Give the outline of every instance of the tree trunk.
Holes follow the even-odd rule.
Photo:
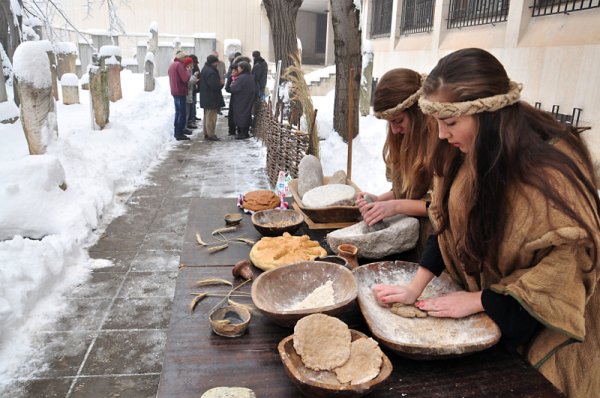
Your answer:
[[[353,0],[330,0],[334,33],[336,73],[335,101],[334,106],[334,128],[346,143],[348,139],[348,114],[349,106],[353,109],[353,124],[352,138],[356,137],[358,133],[358,103],[362,65],[359,12],[355,7]],[[349,103],[348,83],[350,78],[354,79],[353,90],[353,103]],[[350,76],[350,69],[354,67],[354,75]]]
[[[282,75],[286,68],[293,63],[292,57],[297,56],[298,50],[296,28],[296,18],[298,10],[302,4],[302,0],[263,0],[263,4],[267,13],[270,25],[275,55],[275,61],[282,60]]]
[[[89,85],[91,96],[95,123],[102,129],[109,123],[109,98],[107,78],[107,74],[104,68],[98,67],[91,67],[89,73]]]
[[[145,60],[144,84],[144,91],[154,91],[155,87],[154,68],[155,63],[149,60]]]
[[[45,153],[48,145],[58,134],[56,119],[54,100],[52,96],[52,87],[36,88],[32,83],[26,82],[18,82],[15,78],[18,93],[21,99],[20,110],[20,117],[23,128],[31,155],[36,155]]]

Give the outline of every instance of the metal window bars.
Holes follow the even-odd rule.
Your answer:
[[[406,35],[417,33],[430,32],[433,30],[433,18],[434,14],[435,0],[405,0],[403,3],[400,33]]]
[[[386,37],[390,35],[391,31],[391,27],[393,4],[393,0],[372,0],[371,27],[370,32],[371,38]]]
[[[557,14],[568,14],[571,12],[591,9],[600,7],[600,0],[534,0],[532,8],[532,17],[536,17]]]
[[[449,14],[447,24],[447,29],[488,24],[493,24],[507,21],[509,5],[509,0],[450,0]]]

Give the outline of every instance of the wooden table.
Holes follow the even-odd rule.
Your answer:
[[[202,236],[208,239],[211,231],[223,224],[221,215],[235,210],[235,200],[194,199],[191,204],[186,242],[181,257],[184,265],[179,271],[157,397],[171,398],[188,397],[198,398],[208,389],[220,386],[252,388],[259,398],[293,398],[302,396],[286,375],[277,350],[277,344],[294,331],[274,324],[256,311],[253,315],[248,332],[240,338],[227,338],[218,336],[213,333],[208,322],[208,313],[219,302],[220,298],[207,298],[200,302],[192,314],[189,308],[195,281],[206,278],[222,278],[232,281],[231,265],[242,258],[247,258],[249,247],[237,245],[215,254],[207,254],[194,243],[194,232],[201,227]],[[508,353],[498,346],[465,357],[442,360],[418,361],[403,358],[386,351],[394,367],[392,375],[368,396],[373,398],[396,397],[557,397],[564,396],[532,367],[519,358]],[[352,328],[370,334],[356,305],[340,317]],[[254,228],[245,217],[241,231],[257,238],[247,227]],[[224,291],[226,286],[203,287],[203,291]],[[250,299],[234,298],[239,302],[250,303]],[[239,290],[249,292],[251,288],[247,285]]]

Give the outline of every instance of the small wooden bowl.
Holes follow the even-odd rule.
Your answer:
[[[290,233],[292,235],[298,230],[304,221],[303,215],[298,211],[290,209],[286,210],[276,209],[270,209],[256,212],[252,215],[251,220],[256,230],[264,236],[279,236],[286,232]]]
[[[227,226],[231,226],[238,225],[241,221],[243,217],[243,215],[239,213],[228,213],[224,215],[224,219]]]
[[[248,327],[251,317],[250,312],[245,308],[238,306],[225,306],[227,307],[222,307],[212,312],[209,316],[209,321],[214,332],[218,335],[225,337],[238,337],[244,334]]]
[[[262,314],[274,322],[285,327],[293,327],[298,320],[305,316],[315,313],[323,313],[332,316],[341,312],[351,305],[357,296],[357,286],[351,271],[342,265],[320,261],[304,261],[275,268],[261,274],[252,284],[251,295],[254,304]],[[331,305],[306,309],[296,310],[289,309],[299,302],[327,281],[333,281],[334,299],[335,303]]]
[[[340,384],[337,380],[334,373],[325,379],[322,375],[323,372],[317,372],[305,367],[300,357],[296,352],[293,346],[293,334],[283,339],[278,346],[278,350],[285,369],[288,376],[304,396],[314,398],[321,398],[337,397],[350,398],[361,397],[369,393],[376,387],[386,380],[391,374],[393,367],[388,357],[384,353],[382,358],[383,362],[380,372],[377,377],[367,382],[355,385],[344,384]],[[362,338],[368,338],[363,333],[350,329],[353,341]]]

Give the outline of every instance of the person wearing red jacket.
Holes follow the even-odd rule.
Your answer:
[[[177,51],[175,57],[168,70],[171,93],[174,99],[175,108],[174,135],[176,140],[189,140],[189,138],[184,134],[186,125],[186,99],[188,91],[188,82],[190,78],[190,74],[186,67],[185,62],[186,58],[190,58],[182,51]]]

